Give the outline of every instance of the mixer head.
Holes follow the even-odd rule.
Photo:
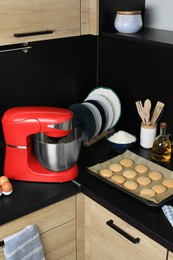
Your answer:
[[[2,123],[5,140],[7,144],[14,146],[27,146],[30,140],[29,136],[36,133],[43,132],[49,136],[56,137],[60,137],[68,135],[72,129],[72,125],[71,121],[73,116],[73,112],[67,109],[54,107],[38,106],[25,106],[21,107],[17,107],[7,110],[4,114],[2,118]]]

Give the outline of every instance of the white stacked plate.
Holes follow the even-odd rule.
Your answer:
[[[99,134],[102,124],[102,118],[100,112],[97,107],[93,104],[88,102],[83,102],[82,104],[87,107],[91,111],[93,115],[95,120],[95,124],[96,126],[95,131],[93,137],[94,137]]]
[[[103,107],[105,114],[106,120],[105,124],[103,128],[103,132],[110,128],[111,124],[112,126],[113,116],[113,112],[112,107],[109,101],[104,96],[97,94],[95,94],[91,92],[87,97],[85,100],[86,101],[90,100],[94,100],[98,102],[99,102],[99,104]]]
[[[87,101],[89,99],[97,100],[105,104],[104,105],[105,112],[107,115],[107,125],[106,125],[104,130],[107,130],[113,128],[118,122],[120,118],[121,114],[121,103],[119,98],[115,92],[111,89],[106,87],[97,87],[91,91],[85,100]]]
[[[85,141],[102,133],[114,127],[118,122],[121,115],[121,104],[119,99],[116,93],[112,89],[104,87],[97,87],[90,92],[86,98],[83,103],[79,104],[79,103],[71,105],[69,108],[73,113],[73,120],[72,118],[73,127],[78,128],[81,132],[81,141]]]

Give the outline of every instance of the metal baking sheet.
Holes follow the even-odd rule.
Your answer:
[[[162,181],[166,178],[172,178],[173,180],[173,172],[163,167],[144,158],[139,156],[131,151],[127,150],[127,151],[109,160],[95,165],[87,168],[88,173],[103,181],[120,190],[133,197],[149,206],[156,207],[161,206],[170,200],[173,199],[173,188],[167,188],[166,192],[159,194],[155,193],[157,194],[152,198],[145,198],[140,195],[140,190],[143,188],[151,188],[153,185],[158,184],[162,184]],[[146,173],[142,174],[140,173],[140,176],[147,176],[150,171],[157,171],[161,172],[163,176],[162,179],[155,181],[150,181],[152,182],[148,185],[139,185],[137,189],[133,191],[127,189],[121,184],[117,184],[110,179],[111,178],[106,178],[100,175],[99,171],[104,168],[108,168],[109,165],[113,163],[117,163],[124,158],[132,159],[134,161],[134,165],[125,169],[132,169],[138,164],[144,164],[148,166],[148,170]],[[137,180],[135,179],[139,176],[138,174],[137,177],[129,180]],[[119,174],[121,176],[123,171],[122,170]]]

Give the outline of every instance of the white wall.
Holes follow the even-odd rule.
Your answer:
[[[173,31],[173,0],[146,0],[145,5],[146,10],[145,17],[145,27],[149,27],[151,28],[168,30]]]

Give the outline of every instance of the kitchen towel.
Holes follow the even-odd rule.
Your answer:
[[[166,217],[172,226],[173,226],[173,207],[169,205],[164,205],[163,204],[162,209]]]
[[[4,245],[3,249],[5,257],[6,260],[46,260],[44,253],[43,248],[37,227],[35,224],[31,224],[21,231],[12,235],[8,237],[4,238]]]

